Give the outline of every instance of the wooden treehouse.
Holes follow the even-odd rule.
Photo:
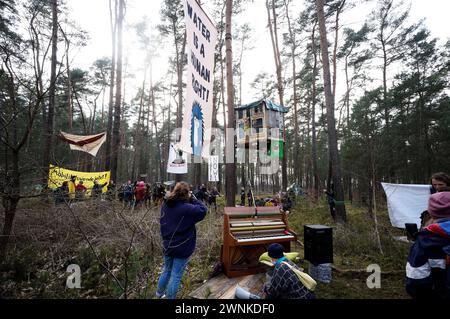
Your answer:
[[[281,157],[283,148],[284,136],[283,118],[288,109],[267,99],[263,99],[249,104],[240,106],[235,108],[236,127],[238,132],[237,137],[237,145],[241,147],[244,146],[247,150],[251,144],[256,146],[257,149],[267,148],[268,151],[273,154],[276,153]]]

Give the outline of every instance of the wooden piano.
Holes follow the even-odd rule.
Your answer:
[[[280,211],[278,207],[225,207],[224,216],[224,223],[223,242],[221,254],[221,258],[224,268],[225,273],[229,278],[264,272],[266,266],[259,263],[259,259],[260,255],[267,251],[267,247],[273,243],[278,243],[284,246],[284,251],[289,253],[291,241],[296,241],[296,234],[289,228],[287,220],[286,214]]]

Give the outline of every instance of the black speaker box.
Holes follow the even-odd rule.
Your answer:
[[[315,265],[319,264],[328,263],[333,263],[333,247],[332,228],[327,226],[319,225],[304,225],[304,259],[310,262]]]

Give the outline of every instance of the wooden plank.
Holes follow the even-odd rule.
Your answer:
[[[214,299],[223,299],[222,296],[227,293],[227,291],[234,289],[235,285],[236,286],[238,279],[234,278],[229,278],[224,275],[222,276],[224,276],[220,287],[215,287],[215,291],[214,294],[212,294],[211,298]]]
[[[234,299],[235,290],[238,284],[243,288],[246,289],[247,285],[247,283],[251,278],[254,275],[246,275],[248,276],[237,277],[236,283],[231,287],[225,291],[225,293],[220,296],[219,299]]]
[[[253,275],[248,275],[246,276],[234,278],[236,279],[234,284],[230,287],[220,296],[218,296],[218,299],[234,299],[235,290],[237,285],[239,284],[242,288],[243,286],[245,281],[249,279],[248,278],[252,276]]]
[[[265,282],[266,278],[266,273],[262,273],[252,276],[251,280],[247,283],[247,288],[251,293],[262,296],[263,292],[263,286]]]
[[[233,285],[234,285],[236,280],[231,280],[223,274],[219,275],[210,279],[200,287],[190,294],[190,297],[197,299],[205,299],[209,298],[216,299],[228,289]]]
[[[196,299],[234,299],[235,290],[237,285],[255,294],[261,295],[263,286],[265,279],[265,273],[259,273],[250,275],[232,278],[228,278],[223,274],[210,279],[190,294],[189,297]]]
[[[237,284],[242,288],[253,293],[262,296],[262,289],[265,279],[265,273],[259,273],[261,274],[246,275],[248,276],[238,277],[238,282],[234,286],[229,288],[219,299],[234,299],[235,291]]]

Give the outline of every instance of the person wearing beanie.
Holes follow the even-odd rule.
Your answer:
[[[432,194],[429,199],[428,206],[428,211],[431,216],[431,217],[439,219],[440,218],[449,218],[450,216],[450,192],[441,192],[433,194]]]
[[[284,247],[280,244],[274,243],[268,246],[268,254],[271,258],[274,264],[274,267],[272,275],[269,281],[264,286],[265,299],[314,299],[315,297],[314,293],[305,287],[291,268],[292,267],[298,267],[284,256]]]
[[[450,299],[450,192],[439,192],[430,196],[428,204],[428,212],[432,218],[432,223],[423,228],[417,233],[417,237],[413,245],[410,250],[406,266],[406,290],[409,295],[415,299]]]
[[[438,193],[435,193],[430,196],[428,205],[428,209],[421,214],[421,229],[423,229],[431,224],[436,223],[439,219],[446,218],[450,217],[450,191],[446,191],[446,188],[442,188]]]

